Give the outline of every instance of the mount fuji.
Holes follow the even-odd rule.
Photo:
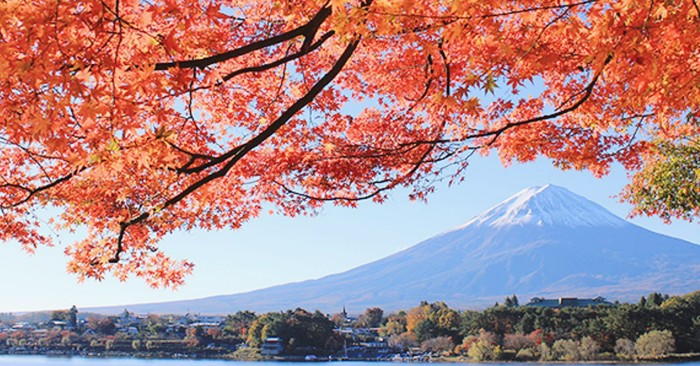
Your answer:
[[[452,230],[433,237],[395,254],[345,272],[313,280],[277,286],[245,293],[165,303],[130,305],[129,310],[141,313],[178,313],[193,312],[226,314],[240,310],[275,311],[298,307],[334,312],[345,306],[349,312],[359,313],[368,307],[381,307],[386,311],[412,308],[422,301],[444,301],[454,308],[474,308],[492,304],[514,293],[523,300],[533,296],[556,297],[591,297],[602,296],[610,300],[633,301],[653,291],[679,295],[700,289],[700,245],[652,232],[630,223],[592,202],[561,187],[548,185],[526,189]],[[88,310],[107,313],[122,311],[124,306]]]

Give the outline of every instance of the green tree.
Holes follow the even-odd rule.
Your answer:
[[[671,331],[676,341],[676,347],[679,352],[700,352],[700,342],[697,341],[700,330],[698,327],[698,314],[700,314],[700,290],[692,293],[681,296],[675,296],[665,300],[659,308],[653,310],[659,313],[662,319],[656,322],[657,324],[654,329],[661,330],[663,329]]]
[[[604,319],[605,326],[613,333],[615,339],[623,338],[632,339],[637,339],[643,333],[649,329],[650,324],[654,323],[653,313],[650,309],[634,304],[624,304],[610,309]]]
[[[583,329],[581,335],[585,337],[590,337],[598,343],[601,349],[609,351],[614,348],[616,338],[614,337],[613,332],[605,326],[604,317],[607,316],[608,310],[607,310],[594,314],[589,318],[583,320]]]
[[[656,307],[661,306],[664,300],[663,295],[657,292],[650,293],[647,299],[646,306],[652,307]]]
[[[406,320],[405,313],[398,315],[394,314],[390,315],[384,325],[379,329],[379,335],[385,337],[401,334],[407,331],[406,324]]]
[[[485,329],[488,325],[485,316],[483,312],[470,310],[467,310],[460,313],[460,334],[464,337],[471,335],[477,335],[480,329]]]
[[[647,159],[644,169],[634,176],[631,183],[623,194],[625,198],[635,205],[633,213],[640,214],[657,215],[668,221],[673,218],[680,218],[693,221],[700,215],[700,139],[682,137],[675,141],[657,142],[653,156]],[[696,126],[700,125],[700,116],[689,114],[690,119]]]
[[[296,348],[312,348],[320,351],[337,348],[336,337],[334,331],[334,323],[318,310],[312,313],[302,309],[295,309],[290,315],[286,322],[287,332],[290,342],[293,347],[292,351]]]
[[[254,312],[250,311],[239,311],[234,314],[226,316],[225,323],[223,330],[223,333],[226,335],[233,336],[241,338],[245,338],[246,334],[253,323],[258,317]]]
[[[444,336],[453,337],[453,339],[458,339],[460,332],[460,316],[455,310],[451,309],[443,302],[428,303],[424,301],[417,307],[410,309],[406,317],[406,328],[409,332],[413,332],[416,337],[420,342],[439,336]]]
[[[146,331],[150,336],[155,337],[163,337],[167,331],[167,327],[166,320],[159,316],[154,314],[150,314],[146,319],[142,327],[142,329]]]
[[[428,339],[436,337],[438,333],[437,329],[437,325],[430,319],[425,319],[418,322],[413,331],[416,338],[420,343]]]
[[[518,307],[509,307],[504,305],[502,306],[496,306],[488,308],[483,311],[483,328],[500,336],[514,332],[523,315],[528,310]],[[510,303],[513,303],[512,298]]]
[[[312,313],[302,309],[280,313],[268,313],[261,316],[252,323],[248,335],[247,342],[249,346],[260,348],[265,340],[270,337],[277,337],[281,338],[285,347],[285,352],[294,353],[297,348],[312,348],[322,351],[336,349],[340,344],[334,332],[335,324],[323,314],[317,311]]]

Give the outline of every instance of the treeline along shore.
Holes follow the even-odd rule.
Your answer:
[[[609,303],[600,299],[590,302],[569,299],[549,300],[542,299],[523,305],[515,295],[498,304],[480,311],[453,309],[441,302],[423,302],[414,308],[389,314],[378,308],[369,308],[359,316],[351,316],[343,310],[335,314],[326,314],[299,309],[261,314],[243,310],[226,316],[171,315],[135,315],[126,310],[116,317],[81,313],[76,309],[22,315],[0,314],[0,354],[25,354],[178,358],[199,358],[309,360],[355,359],[360,360],[585,361],[643,361],[648,360],[697,359],[700,354],[700,291],[681,296],[670,296],[653,293],[636,303]]]

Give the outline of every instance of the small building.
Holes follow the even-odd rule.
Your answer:
[[[275,337],[268,337],[264,342],[261,349],[261,354],[264,356],[275,356],[279,355],[282,351],[284,347],[283,343],[281,338]]]
[[[27,330],[31,331],[37,329],[37,328],[35,325],[28,322],[17,322],[19,323],[15,323],[12,327],[12,330]]]
[[[222,324],[217,322],[195,322],[197,323],[192,323],[188,325],[188,328],[195,328],[199,327],[203,329],[204,330],[206,330],[214,328],[218,328],[222,326]]]
[[[221,316],[213,315],[195,315],[194,319],[195,321],[193,322],[206,323],[221,323],[225,322],[225,318]]]
[[[613,306],[614,304],[605,300],[603,297],[589,298],[564,297],[557,299],[547,299],[538,297],[534,297],[524,306],[537,307],[557,308],[568,307],[580,307],[597,306],[601,305],[606,306]]]
[[[69,326],[68,322],[64,321],[56,320],[51,320],[46,324],[53,329],[63,330],[69,328]],[[71,329],[73,328],[71,327],[70,327]]]
[[[360,342],[359,345],[367,349],[387,349],[388,347],[388,343],[380,338],[380,340],[369,342]]]

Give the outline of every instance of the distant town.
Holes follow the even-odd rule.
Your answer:
[[[0,314],[0,354],[29,354],[108,357],[181,358],[215,358],[249,360],[275,359],[284,360],[472,360],[565,361],[697,359],[700,354],[700,291],[681,296],[672,296],[652,293],[635,303],[615,303],[602,298],[534,298],[522,305],[516,295],[506,297],[504,302],[479,311],[453,309],[443,302],[423,302],[414,308],[389,314],[378,308],[368,308],[364,313],[354,316],[341,309],[335,314],[326,314],[299,309],[261,314],[243,310],[227,316],[183,315],[138,315],[125,310],[117,316],[81,313],[77,308],[25,315]]]

